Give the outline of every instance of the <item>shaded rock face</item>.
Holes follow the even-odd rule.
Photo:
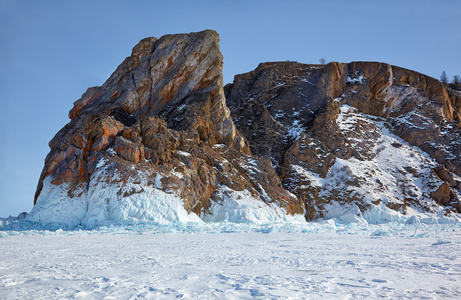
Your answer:
[[[35,206],[28,218],[38,222],[95,225],[111,222],[136,222],[193,221],[198,216],[204,220],[227,221],[232,215],[233,220],[288,220],[283,215],[298,215],[308,220],[324,217],[340,217],[347,214],[346,222],[362,217],[368,220],[381,219],[418,212],[447,213],[460,210],[461,166],[460,159],[460,94],[456,87],[445,87],[436,80],[415,72],[381,63],[354,62],[349,64],[308,65],[292,62],[262,63],[254,71],[236,76],[233,84],[222,87],[222,60],[217,32],[207,30],[202,32],[143,39],[102,86],[89,88],[69,111],[70,122],[49,142],[50,149],[35,195]],[[244,207],[264,211],[269,208],[274,214],[249,212]]]
[[[306,216],[308,220],[326,216],[339,216],[341,209],[355,210],[357,216],[374,213],[383,205],[400,213],[406,214],[413,210],[433,212],[441,205],[446,206],[447,211],[460,211],[459,195],[460,157],[459,97],[454,89],[446,89],[439,81],[421,74],[383,63],[365,62],[355,62],[348,64],[309,65],[293,62],[261,63],[256,70],[235,77],[234,83],[225,87],[226,99],[236,126],[247,139],[253,154],[270,157],[284,187],[305,202]]]

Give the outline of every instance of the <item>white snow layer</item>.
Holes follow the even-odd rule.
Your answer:
[[[27,220],[45,225],[64,227],[74,227],[80,225],[87,227],[115,224],[131,224],[144,223],[161,224],[202,222],[196,214],[190,214],[184,209],[182,200],[176,194],[161,190],[161,175],[157,174],[155,179],[156,187],[147,185],[146,175],[140,170],[137,183],[132,179],[123,184],[115,180],[109,183],[106,182],[105,165],[101,164],[97,172],[92,175],[87,192],[82,193],[81,195],[70,198],[67,193],[67,185],[54,186],[49,177],[44,180],[44,188],[31,212],[27,217]]]
[[[285,210],[282,209],[274,203],[266,203],[260,200],[256,200],[247,190],[241,191],[234,191],[226,186],[221,186],[219,195],[222,200],[221,203],[213,202],[211,209],[212,213],[203,215],[202,218],[205,222],[220,222],[243,223],[265,224],[270,223],[288,222],[291,223],[306,223],[305,219],[303,215],[288,215]]]
[[[42,192],[27,219],[51,228],[55,227],[70,228],[81,225],[88,228],[113,224],[140,224],[145,223],[161,225],[212,222],[253,223],[257,224],[286,222],[294,223],[301,222],[306,222],[303,215],[292,216],[287,214],[285,210],[273,203],[266,203],[253,197],[248,191],[234,191],[224,185],[218,188],[223,200],[218,203],[214,202],[210,210],[211,213],[198,216],[194,213],[189,213],[184,209],[183,202],[176,193],[163,190],[161,180],[163,175],[157,174],[155,178],[155,186],[148,186],[147,181],[148,175],[143,170],[137,173],[136,183],[131,179],[123,184],[114,180],[107,180],[106,161],[102,160],[98,165],[98,170],[92,175],[87,192],[82,192],[80,196],[69,197],[66,184],[58,186],[53,185],[49,177],[44,180]]]

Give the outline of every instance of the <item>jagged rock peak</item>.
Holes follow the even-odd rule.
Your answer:
[[[65,223],[64,218],[72,219],[71,223],[93,225],[108,221],[150,221],[157,220],[163,209],[165,214],[181,215],[176,204],[180,202],[185,214],[193,212],[204,217],[211,215],[214,205],[228,198],[230,202],[242,197],[255,207],[260,202],[269,207],[275,201],[291,213],[303,213],[302,202],[283,189],[270,161],[252,157],[246,140],[235,127],[225,102],[222,75],[222,56],[219,50],[219,36],[215,31],[208,30],[197,33],[168,35],[158,39],[152,38],[143,39],[133,48],[132,52],[102,86],[89,88],[75,104],[69,114],[71,121],[57,133],[50,143],[51,150],[45,161],[45,165],[38,184],[35,200],[36,205],[29,218],[34,221]],[[63,217],[61,204],[70,206],[74,202],[73,217]],[[172,207],[158,209],[158,198],[169,199]],[[271,208],[269,216],[275,214],[280,217],[285,214]]]
[[[70,111],[69,115],[72,120],[81,113],[85,115],[111,111],[120,108],[137,119],[147,116],[159,116],[165,119],[169,128],[182,130],[187,129],[192,129],[203,138],[208,135],[215,142],[232,143],[236,133],[230,121],[228,112],[222,92],[222,56],[219,50],[219,37],[217,33],[209,29],[198,33],[167,35],[160,38],[145,38],[133,48],[132,55],[125,60],[101,87],[91,88],[78,100],[74,104],[74,108]],[[193,109],[174,110],[178,107],[192,107],[196,105],[207,105],[212,112],[205,115]],[[199,115],[205,122],[201,124],[191,121]]]
[[[235,146],[244,152],[248,152],[244,139],[241,138],[232,121],[224,99],[222,77],[222,56],[219,50],[219,36],[215,31],[208,30],[196,33],[169,35],[159,38],[147,38],[142,40],[133,48],[132,55],[125,60],[102,86],[89,88],[75,104],[69,114],[72,121],[61,130],[50,143],[51,153],[60,152],[63,144],[83,151],[82,155],[86,156],[88,151],[100,151],[109,147],[113,138],[123,130],[138,135],[145,132],[145,119],[151,117],[160,117],[166,124],[167,128],[187,132],[194,140],[212,145],[221,143],[231,147]],[[62,179],[57,182],[73,181],[72,177],[78,176],[84,178],[84,168],[76,174],[69,174],[63,178],[56,163],[46,163],[44,177],[53,172],[54,177]]]

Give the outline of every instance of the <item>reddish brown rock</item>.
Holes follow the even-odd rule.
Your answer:
[[[144,147],[142,145],[140,146],[123,137],[120,136],[115,139],[114,150],[123,158],[127,160],[132,162],[137,163],[141,160],[145,159],[144,151]]]
[[[447,204],[451,202],[451,192],[452,194],[450,187],[447,183],[443,182],[431,195],[435,201],[436,200],[438,203],[443,204]]]
[[[75,118],[75,116],[79,113],[81,109],[94,99],[99,97],[101,93],[98,93],[98,87],[91,87],[84,93],[80,99],[75,102],[74,103],[74,107],[70,110],[69,115],[69,117],[71,120]]]

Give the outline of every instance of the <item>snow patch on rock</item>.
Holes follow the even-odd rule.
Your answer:
[[[317,190],[319,199],[324,202],[319,206],[322,212],[323,219],[333,219],[340,223],[379,224],[389,222],[404,223],[416,218],[430,224],[439,222],[448,223],[460,221],[459,217],[453,214],[446,215],[446,208],[437,203],[432,199],[431,194],[439,188],[442,182],[434,173],[433,169],[438,165],[428,154],[417,148],[412,146],[397,136],[388,131],[384,119],[364,114],[349,106],[343,105],[337,119],[338,125],[345,134],[354,130],[360,124],[365,124],[376,131],[376,140],[370,150],[371,154],[367,159],[352,157],[348,159],[336,158],[335,163],[328,172],[325,178],[298,165],[291,165],[291,169],[296,177],[307,183],[298,188],[309,190]],[[350,137],[345,136],[350,144],[361,150]]]
[[[219,222],[242,223],[251,223],[258,224],[287,222],[292,223],[304,223],[306,222],[303,215],[288,215],[285,210],[281,208],[274,203],[265,203],[253,197],[250,192],[246,190],[240,191],[235,191],[225,186],[219,186],[219,198],[223,200],[219,202],[213,202],[210,210],[211,214],[204,214],[200,217],[206,222]]]

